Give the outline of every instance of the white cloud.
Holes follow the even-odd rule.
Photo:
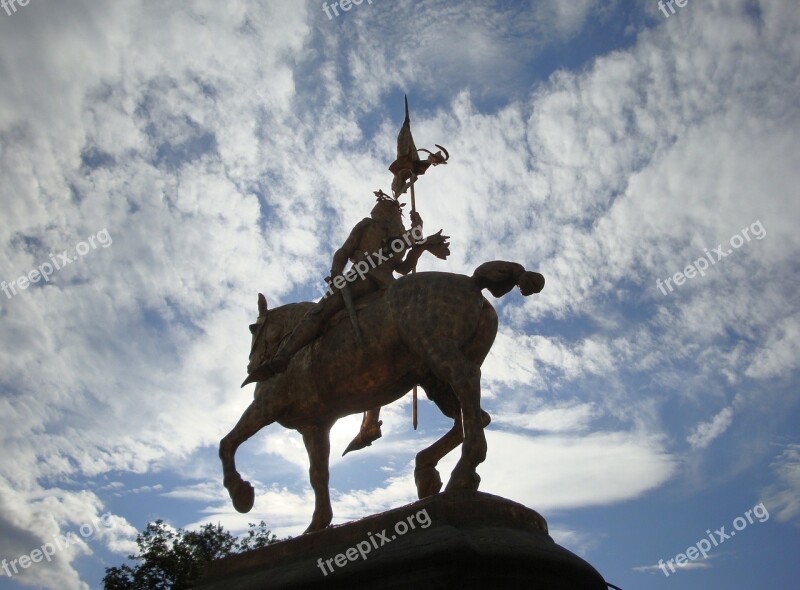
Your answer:
[[[669,576],[681,570],[687,570],[685,571],[707,569],[712,567],[710,563],[707,562],[715,556],[710,556],[707,558],[695,561],[686,561],[680,565],[673,563],[674,571],[664,562],[661,567],[658,564],[652,565],[632,567],[633,571],[655,574],[657,573],[663,575],[665,570]]]
[[[549,534],[556,543],[583,557],[592,549],[597,546],[598,540],[596,536],[588,533],[561,527],[556,524],[555,528],[552,524],[548,523]]]
[[[750,365],[746,369],[745,374],[750,377],[759,379],[774,378],[794,372],[800,367],[800,320],[800,314],[794,314],[783,319],[780,323],[773,326],[768,330],[763,348],[755,355]]]
[[[678,463],[664,448],[658,437],[635,432],[596,432],[584,436],[559,434],[530,437],[512,433],[486,430],[488,449],[487,460],[477,469],[482,478],[481,491],[498,495],[520,502],[543,514],[577,507],[606,505],[638,497],[668,481],[675,473]],[[457,452],[445,458],[440,467],[445,482],[458,457]]]
[[[714,440],[723,434],[733,422],[734,411],[731,407],[727,407],[722,410],[709,421],[698,424],[687,438],[687,442],[695,449],[701,449],[706,447]]]
[[[525,414],[513,414],[493,413],[492,418],[492,425],[508,425],[514,427],[547,432],[578,432],[586,430],[596,413],[594,406],[588,403],[574,403],[569,405],[539,408],[531,410]]]
[[[772,465],[777,481],[764,490],[764,504],[768,508],[770,515],[774,515],[781,522],[791,522],[800,527],[800,445],[794,444],[788,446],[775,460]]]

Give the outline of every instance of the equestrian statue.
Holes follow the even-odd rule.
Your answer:
[[[461,456],[451,474],[445,490],[477,490],[480,480],[476,470],[487,454],[484,430],[491,418],[480,407],[480,368],[496,337],[498,322],[496,311],[482,293],[483,288],[500,298],[517,286],[525,297],[543,290],[545,277],[514,262],[496,261],[480,264],[471,276],[442,272],[415,272],[417,261],[425,251],[445,260],[449,254],[449,238],[440,231],[423,239],[423,222],[415,207],[415,182],[429,167],[447,163],[449,155],[441,145],[439,153],[416,149],[411,134],[407,99],[405,120],[398,137],[397,160],[391,165],[393,197],[376,190],[377,201],[370,215],[355,226],[342,247],[334,255],[326,293],[320,301],[288,304],[269,310],[265,296],[258,294],[258,320],[250,326],[252,337],[248,376],[243,385],[256,382],[254,399],[231,432],[220,441],[219,454],[223,465],[224,483],[238,512],[249,512],[254,505],[255,489],[237,471],[234,456],[239,446],[263,428],[275,422],[301,433],[309,457],[311,485],[315,494],[315,508],[307,533],[329,527],[333,515],[329,492],[330,429],[339,418],[364,412],[361,429],[344,453],[370,446],[380,435],[379,409],[413,390],[413,421],[416,429],[416,387],[421,385],[427,396],[454,424],[442,438],[417,454],[414,475],[419,499],[439,493],[443,484],[436,466],[443,457],[462,444]],[[411,189],[411,230],[404,228],[400,197]],[[428,160],[421,160],[418,152],[428,152]]]

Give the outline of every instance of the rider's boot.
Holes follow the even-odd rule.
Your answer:
[[[378,420],[380,408],[376,408],[365,412],[358,435],[353,439],[345,450],[343,456],[349,452],[371,446],[372,442],[382,437],[381,426],[383,422]]]

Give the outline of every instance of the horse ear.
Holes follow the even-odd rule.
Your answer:
[[[267,312],[268,308],[266,299],[263,294],[259,293],[258,296],[258,302],[259,318],[265,316]]]

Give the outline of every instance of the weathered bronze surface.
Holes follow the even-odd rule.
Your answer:
[[[329,294],[316,303],[295,303],[268,311],[265,297],[259,294],[257,322],[250,327],[253,335],[247,383],[257,382],[254,399],[232,431],[219,443],[225,484],[237,511],[248,512],[254,504],[254,489],[236,470],[234,456],[238,447],[262,428],[274,422],[301,432],[310,459],[310,480],[315,493],[315,509],[307,532],[326,528],[333,519],[328,487],[331,426],[341,417],[365,411],[360,432],[344,452],[365,447],[381,436],[378,410],[414,389],[413,420],[416,429],[416,385],[453,421],[452,430],[416,456],[415,480],[419,499],[439,493],[443,484],[436,467],[441,458],[463,443],[462,452],[445,489],[477,491],[480,479],[475,469],[486,457],[486,442],[483,429],[491,419],[480,407],[480,368],[493,343],[497,330],[497,314],[481,292],[485,288],[498,298],[518,286],[525,297],[543,289],[544,276],[526,270],[519,264],[500,260],[479,265],[472,276],[438,272],[414,273],[419,257],[426,251],[444,260],[450,254],[448,236],[437,233],[422,240],[422,220],[415,208],[415,182],[429,167],[447,163],[449,155],[442,146],[437,154],[415,148],[406,98],[405,119],[397,140],[397,158],[391,166],[393,197],[376,190],[377,202],[369,216],[357,224],[332,260]],[[399,197],[411,188],[411,230],[404,227]],[[430,154],[425,162],[419,160],[419,150]],[[395,280],[395,272],[406,276]],[[353,266],[345,273],[349,261]]]
[[[438,493],[443,485],[436,467],[440,459],[463,442],[462,452],[445,489],[477,490],[480,478],[475,470],[486,456],[486,442],[483,430],[490,418],[480,407],[480,367],[495,339],[498,322],[496,312],[480,291],[485,288],[498,298],[518,286],[524,296],[539,292],[544,286],[544,277],[513,262],[498,261],[481,264],[471,276],[430,271],[407,276],[392,282],[383,292],[371,292],[356,303],[359,326],[366,344],[359,345],[345,310],[334,316],[322,335],[295,354],[285,371],[257,384],[254,399],[232,431],[219,443],[225,483],[237,511],[248,512],[254,504],[254,489],[236,470],[234,455],[239,445],[273,421],[301,432],[310,460],[310,480],[315,493],[315,508],[307,533],[327,527],[333,519],[328,484],[329,477],[330,429],[337,419],[392,403],[418,383],[445,415],[455,420],[450,431],[416,456],[415,481],[420,499]],[[259,318],[254,326],[252,365],[275,354],[281,342],[316,304],[310,303],[288,304],[269,311],[264,296],[259,294]]]

